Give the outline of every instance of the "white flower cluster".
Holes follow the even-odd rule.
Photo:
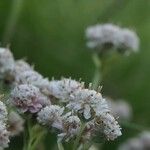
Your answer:
[[[86,38],[88,39],[87,46],[90,48],[98,50],[101,52],[105,52],[102,50],[106,50],[109,48],[114,48],[120,51],[125,51],[130,49],[131,50],[135,52],[138,50],[139,46],[139,39],[136,33],[133,31],[126,28],[121,28],[118,26],[111,24],[96,24],[98,25],[91,26],[86,29]]]
[[[130,139],[119,147],[118,150],[149,150],[150,148],[150,132],[148,131],[143,131],[141,134],[134,138],[132,138]]]
[[[114,140],[116,138],[121,135],[121,131],[120,127],[114,117],[111,115],[109,107],[106,100],[102,97],[101,93],[94,90],[84,88],[84,83],[76,81],[77,80],[68,79],[64,78],[60,80],[54,80],[50,81],[37,72],[28,64],[22,60],[14,61],[14,67],[10,73],[13,77],[12,78],[12,89],[9,100],[10,104],[16,107],[20,112],[24,113],[26,112],[37,115],[37,121],[42,125],[48,126],[49,128],[57,130],[59,140],[63,140],[67,141],[71,139],[76,137],[82,127],[82,124],[85,124],[85,128],[83,132],[82,139],[89,139],[93,137],[93,132],[97,132],[101,133],[105,135],[106,139],[110,140]],[[16,122],[14,118],[14,123],[12,123],[12,127],[15,124],[16,129],[16,123],[19,120],[17,116]],[[17,134],[16,132],[12,132],[12,135]],[[11,114],[12,115],[16,116],[17,115]],[[12,120],[9,121],[12,122]]]
[[[11,111],[8,116],[8,131],[10,132],[10,136],[13,137],[20,134],[24,129],[24,120],[19,114],[14,111]]]
[[[19,111],[23,112],[27,112],[27,111],[32,113],[36,113],[37,112],[43,107],[47,105],[50,105],[50,102],[48,98],[39,91],[39,89],[31,84],[22,84],[17,86],[12,90],[12,91],[10,95],[10,97],[9,102],[15,106],[19,109]]]
[[[0,149],[2,149],[8,147],[9,139],[9,132],[7,130],[7,123],[6,125],[7,119],[7,113],[8,115],[5,104],[4,103],[0,101]]]
[[[87,89],[84,88],[84,84],[76,81],[75,80],[67,79],[63,78],[65,79],[63,79],[59,81],[50,81],[50,84],[49,91],[54,98],[59,99],[63,106],[64,106],[65,112],[67,111],[71,112],[77,116],[75,117],[79,117],[85,120],[87,124],[92,119],[95,124],[94,129],[97,125],[97,130],[102,129],[98,132],[103,132],[105,135],[107,139],[113,140],[122,134],[121,133],[120,127],[117,122],[111,114],[109,108],[105,99],[103,99],[101,94],[93,90]],[[40,123],[46,125],[51,123],[49,122],[52,122],[51,126],[54,127],[54,124],[60,127],[62,126],[67,119],[63,120],[62,117],[63,119],[62,110],[60,115],[60,113],[59,113],[59,117],[55,117],[55,121],[54,121],[52,116],[58,116],[58,115],[55,111],[56,115],[50,115],[53,111],[54,110],[50,107],[46,107],[38,113],[38,120]],[[64,134],[65,133],[63,133],[59,135],[59,137]],[[91,134],[89,133],[84,133],[87,134]],[[77,126],[80,127],[80,125]],[[58,110],[56,111],[59,112]],[[98,123],[101,122],[100,124]]]
[[[109,98],[106,98],[107,101],[111,111],[114,117],[115,115],[116,119],[118,116],[120,121],[121,119],[121,121],[124,120],[130,120],[132,117],[132,106],[131,108],[130,104],[123,100],[117,100],[115,101]]]
[[[59,130],[58,138],[59,140],[63,140],[67,141],[72,138],[76,136],[80,130],[81,121],[80,120],[77,116],[71,115],[71,113],[64,114],[64,107],[61,107],[57,105],[49,105],[51,106],[47,106],[40,111],[37,118],[38,122],[42,124],[42,125],[46,125],[51,128],[52,126],[55,129]]]

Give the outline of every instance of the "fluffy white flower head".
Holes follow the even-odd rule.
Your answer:
[[[59,140],[63,140],[67,141],[74,137],[79,133],[80,129],[81,123],[80,119],[76,116],[67,116],[69,117],[65,117],[63,120],[63,128],[62,133],[58,134],[58,136]]]
[[[103,50],[109,49],[110,48],[114,48],[121,52],[123,51],[123,52],[129,49],[132,51],[136,52],[138,50],[139,46],[139,39],[137,35],[134,31],[124,28],[119,28],[121,27],[111,24],[96,24],[98,25],[91,26],[86,29],[86,38],[88,39],[87,46],[90,48],[95,49],[100,52],[104,52]]]
[[[41,94],[38,88],[30,84],[22,84],[17,86],[12,90],[10,98],[10,102],[18,108],[21,112],[25,112],[28,111],[32,113],[35,113],[39,111],[40,109],[48,103],[50,103],[45,96]],[[45,103],[46,101],[46,104]]]
[[[62,121],[61,117],[64,111],[64,108],[56,105],[49,105],[51,106],[47,106],[41,110],[38,114],[38,115],[37,119],[40,124],[49,126],[50,128],[51,126],[55,128],[60,129],[62,128],[62,124],[61,119]]]
[[[113,115],[113,116],[118,117],[119,117],[119,120],[130,120],[132,116],[132,109],[130,105],[126,101],[122,100],[118,100],[114,101],[108,98],[107,101]]]
[[[86,118],[84,119],[88,119],[92,117],[92,112],[95,114],[93,115],[101,113],[106,112],[108,111],[108,107],[106,101],[102,98],[101,94],[93,90],[85,89],[80,89],[82,90],[77,90],[79,91],[74,92],[74,98],[71,100],[67,106],[69,109],[73,109],[75,111],[79,111],[79,113],[83,113],[83,116]]]
[[[0,78],[4,78],[10,73],[11,73],[14,68],[14,62],[15,64],[13,56],[9,49],[5,48],[0,48]]]
[[[53,96],[63,101],[67,101],[72,98],[73,98],[73,92],[76,92],[74,91],[81,89],[83,87],[83,83],[82,85],[81,83],[74,80],[69,79],[65,78],[61,80],[56,80],[50,81],[49,86],[49,90],[52,96]]]
[[[43,76],[39,74],[39,73],[35,71],[30,69],[31,70],[27,70],[23,72],[20,72],[16,77],[16,81],[14,81],[18,84],[31,84],[37,87],[43,92],[48,88],[49,84],[49,83],[48,79],[44,78],[43,77]]]

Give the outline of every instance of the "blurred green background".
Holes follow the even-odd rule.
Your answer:
[[[102,82],[103,88],[102,92],[106,95],[112,96],[114,98],[124,98],[132,104],[134,112],[133,122],[149,127],[150,119],[150,72],[150,0],[41,0],[0,0],[0,36],[1,46],[5,46],[9,44],[14,55],[17,59],[26,57],[31,64],[35,64],[35,68],[41,73],[49,78],[54,77],[58,79],[62,76],[78,79],[80,78],[87,83],[91,82],[94,71],[94,65],[91,58],[91,54],[87,49],[85,45],[85,27],[98,23],[104,23],[108,22],[117,24],[124,27],[128,27],[135,30],[141,39],[140,52],[127,57],[123,56],[113,56],[106,61],[105,75]],[[116,144],[136,131],[126,129],[122,137],[115,142],[111,142],[107,143],[104,149],[116,149]],[[47,147],[51,150],[50,146],[54,142],[53,138],[49,139],[47,137]],[[12,150],[17,149],[17,148],[11,147]]]

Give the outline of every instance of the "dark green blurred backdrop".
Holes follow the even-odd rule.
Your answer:
[[[105,76],[102,83],[103,87],[103,93],[114,98],[125,98],[132,104],[134,111],[134,116],[133,121],[142,125],[149,126],[150,120],[150,63],[150,0],[0,0],[0,37],[1,45],[10,44],[16,59],[26,57],[29,62],[35,64],[36,69],[45,76],[59,78],[62,76],[70,77],[77,79],[81,78],[88,83],[91,81],[94,70],[94,66],[91,57],[91,53],[86,49],[85,42],[84,31],[87,26],[98,23],[103,23],[108,22],[115,23],[124,27],[129,27],[135,30],[141,39],[140,52],[137,54],[133,54],[129,57],[117,56],[113,56],[106,61],[107,68],[105,68]]]

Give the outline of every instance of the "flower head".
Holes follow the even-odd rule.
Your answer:
[[[81,84],[81,83],[74,80],[69,79],[65,78],[61,80],[56,80],[50,81],[49,86],[49,91],[51,95],[63,101],[69,101],[69,99],[73,98],[73,93],[78,90],[82,88],[83,88],[83,84]]]
[[[30,84],[21,84],[23,85],[19,85],[15,87],[12,91],[10,97],[10,101],[9,99],[10,103],[11,103],[18,108],[21,112],[25,112],[30,111],[28,112],[34,113],[38,112],[41,108],[49,104],[50,104],[49,98],[48,100],[47,97],[40,93],[39,89],[36,87]]]
[[[9,49],[5,48],[0,48],[0,78],[4,79],[8,79],[11,72],[13,71],[15,62],[12,54]]]
[[[149,150],[150,148],[150,132],[148,131],[144,131],[141,133],[136,137],[129,139],[124,143],[120,145],[118,150]]]
[[[117,137],[122,135],[121,130],[121,129],[118,123],[113,116],[109,113],[105,113],[101,115],[95,119],[95,123],[96,123],[98,129],[100,129],[99,131],[104,134],[107,139],[109,140],[113,140],[117,138]]]
[[[62,129],[62,121],[61,117],[64,111],[64,108],[56,105],[49,105],[51,106],[47,106],[41,110],[38,114],[38,115],[37,119],[40,124],[50,126],[48,127],[53,127],[58,129]]]
[[[112,113],[115,117],[119,117],[119,120],[130,120],[132,116],[132,109],[130,105],[126,101],[122,100],[117,100],[115,101],[108,98],[107,101],[109,106]]]
[[[136,52],[138,50],[139,46],[139,39],[137,35],[134,31],[124,28],[119,28],[121,27],[111,24],[96,24],[98,25],[91,26],[86,29],[86,38],[88,39],[87,46],[90,48],[95,49],[100,52],[103,52],[110,48],[114,48],[118,50],[119,51],[123,52],[129,49]]]
[[[63,140],[67,141],[74,137],[79,133],[80,129],[81,123],[80,119],[76,116],[71,115],[71,116],[66,117],[62,120],[63,124],[63,126],[62,133],[58,134],[58,136],[59,140]]]
[[[100,114],[104,112],[108,112],[109,111],[108,108],[106,101],[103,99],[101,94],[93,90],[86,89],[82,89],[77,91],[75,91],[73,97],[75,97],[71,100],[70,101],[66,107],[77,112],[82,113],[85,119],[90,119],[92,116],[93,118],[92,114],[93,112],[95,116],[96,115]]]
[[[16,76],[16,81],[14,81],[18,84],[31,84],[39,88],[41,92],[45,92],[47,90],[49,83],[48,79],[47,78],[43,78],[43,76],[37,72],[31,69],[29,70],[28,70],[21,72]]]

